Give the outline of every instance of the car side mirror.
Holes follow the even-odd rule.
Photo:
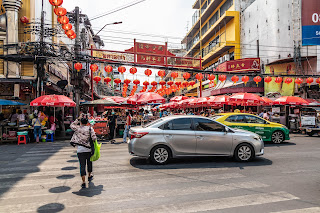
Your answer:
[[[229,132],[229,128],[227,127],[225,127],[225,131],[223,132],[228,133]]]

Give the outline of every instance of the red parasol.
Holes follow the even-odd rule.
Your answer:
[[[128,98],[127,103],[132,104],[138,105],[142,105],[150,103],[163,103],[165,102],[165,98],[164,98],[158,94],[154,92],[146,92],[142,93],[138,93]]]
[[[209,100],[209,104],[215,105],[219,105],[228,104],[230,100],[230,97],[226,95],[223,95],[219,96],[211,96]]]
[[[66,107],[64,106],[71,107],[75,107],[76,105],[76,103],[69,98],[65,96],[61,95],[45,95],[37,98],[30,103],[30,106],[44,106],[61,107]]]
[[[230,102],[237,105],[248,106],[257,105],[261,105],[265,103],[265,101],[259,96],[255,94],[251,93],[237,93],[230,96]]]
[[[283,96],[279,98],[274,101],[274,104],[283,105],[308,105],[309,103],[305,100],[299,97],[293,96]]]
[[[305,99],[309,104],[311,106],[320,106],[320,102],[314,99]]]
[[[184,100],[189,99],[189,97],[185,96],[176,96],[170,99],[171,102],[178,102]]]
[[[193,99],[197,99],[194,97],[189,97],[191,98],[180,101],[177,103],[178,107],[184,108],[188,106],[189,105],[189,101],[190,103]]]
[[[274,102],[270,99],[266,97],[261,97],[264,101],[265,103],[262,105],[270,106],[274,104]]]

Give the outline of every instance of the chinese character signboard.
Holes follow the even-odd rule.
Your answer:
[[[154,65],[162,65],[166,63],[165,60],[166,53],[171,56],[174,55],[167,51],[167,49],[165,45],[158,45],[146,43],[142,43],[136,42],[135,45],[136,45],[137,61],[139,63]]]
[[[217,71],[228,72],[250,72],[248,71],[256,72],[260,71],[260,58],[244,58],[246,59],[241,59],[237,60],[227,61],[219,65],[218,64]]]
[[[93,57],[95,57],[110,60],[114,61],[129,62],[134,62],[134,55],[125,53],[110,52],[106,51],[98,51],[94,50],[93,53]]]
[[[318,0],[302,0],[301,14],[302,20],[302,44],[303,46],[312,45],[320,45],[320,1]]]

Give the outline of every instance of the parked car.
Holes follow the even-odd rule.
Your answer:
[[[251,132],[233,129],[212,119],[205,117],[189,115],[190,116],[177,115],[179,116],[170,116],[158,119],[145,126],[134,127],[130,129],[131,139],[128,143],[128,148],[131,155],[150,158],[153,163],[160,164],[166,164],[172,158],[190,156],[229,156],[233,157],[238,161],[251,161],[256,156],[264,155],[264,144],[260,136]]]
[[[268,121],[264,119],[254,115],[245,113],[222,113],[215,116],[214,117],[215,120],[228,126],[233,128],[247,130],[255,133],[261,136],[264,141],[270,141],[274,143],[281,143],[286,140],[290,140],[289,129],[285,126],[281,124]]]

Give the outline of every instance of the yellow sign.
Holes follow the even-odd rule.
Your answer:
[[[2,4],[3,0],[0,0],[0,4],[1,6],[0,11],[0,15],[6,14],[4,13],[6,12],[5,9]]]

